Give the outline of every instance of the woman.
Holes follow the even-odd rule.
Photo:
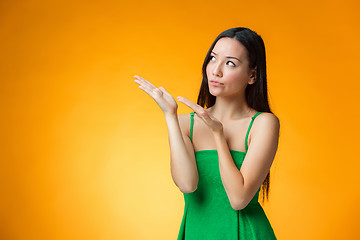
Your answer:
[[[171,154],[171,172],[173,180],[184,196],[185,204],[184,213],[179,232],[178,239],[196,240],[203,239],[209,240],[256,239],[276,239],[273,229],[258,201],[260,188],[263,184],[263,201],[265,192],[268,198],[270,169],[278,147],[279,131],[280,126],[278,118],[270,111],[267,94],[266,65],[265,48],[262,38],[253,31],[247,28],[238,27],[224,31],[215,39],[206,56],[202,69],[203,77],[197,104],[183,97],[177,97],[178,101],[182,102],[194,111],[189,114],[183,114],[177,115],[177,101],[162,87],[157,88],[145,79],[135,76],[140,88],[152,97],[164,113],[169,134],[169,142]]]

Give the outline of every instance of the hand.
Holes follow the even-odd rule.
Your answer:
[[[192,109],[205,123],[210,129],[213,133],[223,131],[223,127],[222,123],[218,120],[210,113],[205,109],[199,105],[189,100],[184,97],[179,97],[181,96],[177,97],[177,100],[183,103]]]
[[[140,85],[139,88],[141,89],[154,99],[161,109],[165,115],[169,114],[173,114],[177,115],[177,111],[178,105],[174,98],[162,87],[157,88],[152,84],[148,81],[143,78],[136,75],[133,77],[137,79],[133,81]]]

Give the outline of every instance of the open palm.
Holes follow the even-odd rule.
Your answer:
[[[136,76],[133,77],[137,79],[133,81],[140,85],[139,88],[143,90],[145,92],[151,97],[152,97],[159,106],[164,113],[165,114],[177,114],[177,111],[178,105],[175,99],[162,87],[158,88],[148,81],[143,78],[136,75]]]

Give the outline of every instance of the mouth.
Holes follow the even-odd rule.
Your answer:
[[[215,86],[219,86],[224,84],[216,81],[211,80],[210,83]]]

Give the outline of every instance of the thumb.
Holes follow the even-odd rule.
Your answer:
[[[166,88],[160,87],[157,88],[159,89],[164,93],[170,94],[164,89]]]

